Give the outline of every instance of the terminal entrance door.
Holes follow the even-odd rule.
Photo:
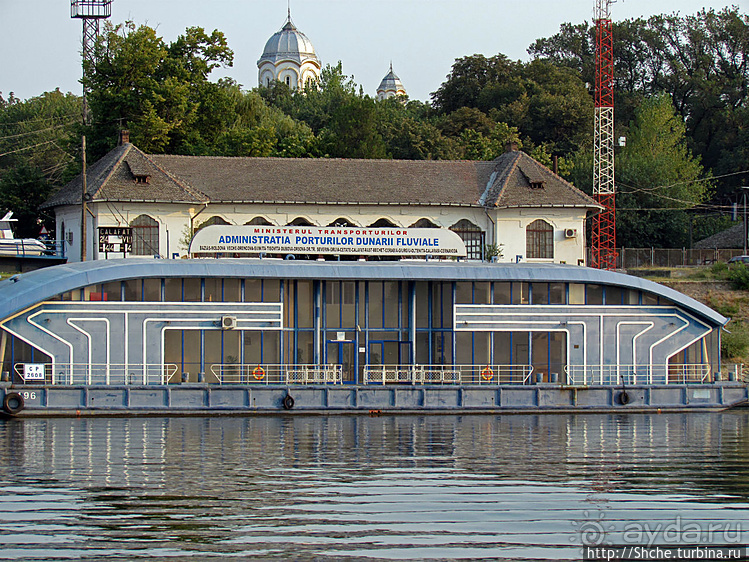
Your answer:
[[[325,362],[328,364],[342,364],[342,375],[343,381],[356,381],[356,353],[355,342],[352,340],[326,340],[326,358]]]

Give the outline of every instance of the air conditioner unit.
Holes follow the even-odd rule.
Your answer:
[[[221,328],[225,330],[229,330],[236,329],[237,325],[237,318],[232,316],[222,316],[221,321]]]
[[[577,229],[568,228],[564,230],[565,238],[575,238],[577,235]]]

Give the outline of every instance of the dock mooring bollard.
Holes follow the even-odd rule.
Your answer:
[[[187,372],[183,372],[181,376],[181,380],[184,384],[185,383],[189,381],[189,373]]]

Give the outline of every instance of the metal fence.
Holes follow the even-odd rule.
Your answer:
[[[395,384],[399,383],[418,384],[528,384],[533,369],[532,365],[365,365],[363,373],[363,384]]]
[[[638,365],[569,365],[565,367],[565,380],[560,382],[578,386],[597,385],[634,385],[703,383],[712,382],[710,375],[710,366],[705,364],[681,364],[653,365],[644,364]]]
[[[713,382],[710,366],[704,364],[630,365],[566,365],[557,373],[534,372],[533,365],[391,365],[363,365],[361,383],[369,385],[411,384],[416,385],[500,385],[511,384],[524,385],[542,383],[580,386],[603,385],[633,385],[700,384]],[[187,382],[178,372],[177,364],[32,364],[16,363],[13,368],[19,381],[30,384],[71,385],[160,385]],[[210,384],[304,385],[317,384],[343,384],[343,366],[339,364],[315,364],[293,365],[269,364],[211,364],[210,369],[211,377],[198,381]],[[749,382],[749,364],[724,365],[724,371],[714,379],[745,383]]]
[[[727,262],[730,258],[743,254],[743,250],[739,249],[675,249],[653,248],[618,248],[617,253],[616,269],[628,269],[648,267],[676,267],[710,265],[719,262]],[[588,253],[588,263],[592,263],[589,248]]]
[[[135,385],[168,384],[177,372],[177,364],[146,364],[82,363],[32,364],[37,368],[29,369],[28,364],[16,363],[13,370],[23,382],[38,384],[69,385]]]
[[[212,364],[209,369],[219,384],[339,384],[343,383],[342,370],[342,365],[336,364],[317,364],[295,365],[269,364],[252,364],[248,365],[232,364]]]
[[[0,257],[29,258],[65,258],[65,241],[26,239],[2,239],[0,242]]]

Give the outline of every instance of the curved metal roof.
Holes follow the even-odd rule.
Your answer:
[[[641,290],[665,298],[715,326],[722,326],[729,320],[701,303],[677,291],[650,281],[620,273],[570,265],[552,264],[492,264],[469,262],[404,261],[382,262],[327,261],[323,262],[296,260],[264,259],[191,259],[169,260],[146,258],[123,259],[82,262],[54,266],[15,276],[0,282],[0,320],[61,293],[94,284],[131,279],[190,277],[351,280],[477,281],[554,282],[591,283]]]

